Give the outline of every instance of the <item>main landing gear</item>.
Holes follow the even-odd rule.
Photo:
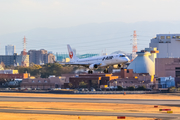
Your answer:
[[[108,73],[109,72],[107,68],[104,70],[104,73]]]
[[[88,74],[92,74],[93,72],[94,71],[90,70],[89,69]]]

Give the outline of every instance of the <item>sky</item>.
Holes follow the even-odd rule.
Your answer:
[[[14,35],[10,38],[5,40],[0,38],[0,50],[0,54],[4,54],[4,46],[8,44],[12,44],[16,45],[19,53],[23,48],[21,39],[25,36],[23,34],[22,37],[17,37],[19,32],[26,33],[26,31],[41,30],[45,29],[72,28],[78,36],[74,36],[79,38],[87,35],[83,34],[89,32],[84,27],[83,30],[87,32],[79,34],[79,32],[73,29],[77,26],[85,25],[83,27],[90,24],[94,25],[98,24],[118,22],[127,23],[129,24],[139,22],[169,22],[175,24],[180,23],[180,19],[179,10],[180,0],[0,0],[0,37],[1,38],[5,38],[1,36],[5,36]],[[34,47],[34,43],[30,41],[32,36],[27,36],[29,39],[27,46],[30,49],[32,49],[32,45],[36,50],[45,46],[37,44]],[[70,37],[62,37],[61,41],[59,41],[59,38],[54,38],[56,35],[48,37],[55,39],[60,42],[66,42],[70,43],[74,40],[73,36],[70,36],[71,40],[67,41]],[[57,45],[55,50],[51,46],[44,48],[57,53],[56,49],[60,47],[67,47],[59,44],[58,45],[55,40],[53,45]],[[133,29],[128,32],[128,40],[132,39]],[[50,43],[49,38],[45,39],[40,36],[38,36],[41,40],[44,39],[46,42],[47,47]],[[94,33],[93,40],[101,40],[106,38],[100,38],[96,37],[96,33],[90,32]],[[116,37],[123,37],[123,31],[122,34],[118,36],[113,36],[109,35],[108,39],[112,39]],[[106,48],[109,45],[107,44],[100,48],[95,48],[101,50]],[[131,46],[129,42],[128,52],[131,52]],[[157,33],[151,31],[151,35],[155,35]],[[148,36],[149,41],[153,36]],[[90,37],[88,43],[90,43],[91,39]],[[169,28],[165,28],[168,32]],[[140,33],[138,34],[142,35],[145,33]],[[110,34],[117,34],[116,32]],[[148,44],[146,41],[146,48]],[[93,43],[92,45],[88,47],[93,47]],[[125,50],[128,48],[124,46]],[[98,33],[101,33],[100,29]],[[67,36],[69,32],[66,32]],[[84,41],[83,37],[81,41]],[[142,49],[145,46],[141,46]],[[15,37],[16,39],[11,39]],[[34,38],[31,39],[35,41]],[[78,51],[83,51],[82,49]],[[97,36],[99,35],[97,32]],[[38,43],[42,43],[41,41]],[[113,49],[111,52],[115,50]],[[149,31],[145,32],[148,33]],[[17,44],[18,39],[19,41]]]
[[[121,22],[132,23],[142,21],[166,21],[175,22],[180,20],[179,10],[180,0],[0,0],[0,35],[28,30],[36,28],[56,28],[76,26],[78,25],[92,23],[115,22]]]

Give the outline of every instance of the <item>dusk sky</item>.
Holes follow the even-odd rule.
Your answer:
[[[83,24],[92,23],[115,22],[121,22],[132,23],[140,21],[162,21],[175,22],[180,20],[179,10],[180,0],[0,0],[0,35],[15,32],[19,32],[29,30],[36,28],[52,28],[69,27]]]

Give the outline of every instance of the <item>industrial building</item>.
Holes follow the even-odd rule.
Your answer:
[[[15,80],[4,83],[4,86],[13,87],[19,87],[21,82],[22,82],[22,79],[15,79]]]
[[[10,70],[0,70],[0,74],[19,74],[18,70],[14,70],[8,69]]]
[[[180,86],[180,78],[175,78],[175,86],[179,88]]]
[[[156,58],[155,67],[155,76],[158,77],[167,77],[171,76],[175,78],[177,77],[180,78],[180,58]]]
[[[16,51],[15,46],[11,45],[7,45],[6,47],[5,45],[5,55],[15,55],[13,54],[17,52]]]
[[[29,50],[27,54],[29,55],[29,63],[32,63],[42,65],[48,63],[53,63],[55,59],[55,57],[52,53],[48,53],[47,50],[42,49],[40,50]]]
[[[171,77],[161,77],[157,79],[156,80],[158,84],[158,88],[160,89],[163,88],[167,88],[174,87],[175,86],[175,82],[174,78],[170,76]]]
[[[16,58],[15,65],[18,66],[23,66],[21,65],[28,67],[29,67],[29,55],[17,55]]]
[[[128,69],[133,69],[133,72],[136,73],[148,73],[150,75],[154,76],[155,74],[155,59],[157,55],[157,54],[159,51],[155,48],[145,48],[145,50],[143,50],[140,52],[136,52],[138,56],[132,61],[128,67]]]
[[[66,78],[64,77],[50,77],[48,78],[38,78],[30,79],[32,78],[23,79],[21,85],[20,83],[20,87],[24,88],[39,89],[44,89],[48,90],[46,89],[59,88],[63,88],[64,86],[64,85]]]
[[[149,47],[153,47],[151,48],[156,47],[159,51],[159,55],[158,53],[157,58],[179,58],[180,56],[180,52],[177,51],[180,51],[180,34],[157,34],[155,38],[151,39],[151,42],[149,43]]]
[[[0,55],[0,62],[3,62],[6,66],[10,66],[13,65],[14,66],[16,60],[16,56],[14,55]]]
[[[121,69],[121,72],[112,74],[114,75],[118,75],[120,77],[117,79],[115,79],[109,82],[109,86],[111,87],[112,86],[114,87],[119,86],[123,86],[121,87],[125,88],[132,86],[135,86],[133,87],[137,88],[141,86],[146,86],[146,88],[153,88],[153,82],[155,81],[154,77],[149,75],[150,74],[139,74],[133,73],[133,69]]]
[[[29,77],[29,73],[25,73],[21,74],[0,74],[0,79],[25,79]]]
[[[131,86],[140,87],[138,86],[143,86],[143,85],[147,87],[148,88],[152,88],[154,80],[155,80],[154,77],[153,77],[148,74],[139,74],[133,73],[133,70],[131,69],[121,69],[121,71],[116,73],[110,74],[99,73],[93,74],[79,74],[75,76],[71,77],[69,75],[69,79],[65,82],[64,87],[67,88],[78,88],[82,87],[81,84],[82,83],[84,84],[84,88],[88,88],[90,89],[91,87],[96,88],[105,88],[109,86],[109,87],[116,86],[122,86],[125,88]]]
[[[151,43],[148,45],[151,47],[155,47],[159,50],[159,54],[157,54],[157,58],[155,60],[155,77],[156,77],[159,79],[156,81],[160,82],[157,84],[161,84],[162,81],[160,79],[164,77],[167,78],[165,77],[173,76],[171,77],[175,78],[175,83],[176,87],[179,87],[180,85],[180,52],[177,51],[180,51],[180,34],[157,34],[155,38],[151,39]],[[163,88],[165,86],[163,85],[162,85]],[[162,87],[161,86],[157,86],[160,87]],[[169,88],[169,85],[168,86]]]
[[[131,86],[137,87],[145,85],[147,88],[153,88],[153,82],[155,81],[154,77],[153,77],[148,74],[141,74],[133,73],[133,70],[131,69],[121,69],[121,71],[116,73],[110,74],[99,73],[93,74],[62,74],[62,76],[58,77],[53,76],[48,78],[35,78],[29,77],[25,79],[23,79],[21,84],[19,85],[23,88],[40,89],[65,88],[89,88],[87,89],[95,88],[95,89],[99,88],[103,88],[115,86],[121,86],[124,88]]]
[[[64,87],[67,88],[78,88],[82,87],[90,89],[91,87],[96,88],[104,87],[106,84],[106,87],[108,83],[111,79],[112,80],[119,78],[119,76],[113,76],[112,74],[108,74],[101,73],[97,74],[80,74],[73,77],[69,77],[69,82],[64,84]],[[85,84],[83,85],[85,86],[81,86],[81,83]]]

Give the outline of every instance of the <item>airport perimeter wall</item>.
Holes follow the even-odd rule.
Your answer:
[[[150,94],[159,93],[159,91],[74,91],[75,94],[125,94],[123,93],[128,94]]]
[[[125,94],[123,93],[128,94],[149,94],[164,93],[169,93],[169,91],[81,91],[65,90],[20,90],[14,89],[0,88],[0,92],[9,92],[24,93],[46,93],[61,94]],[[177,92],[180,93],[180,91],[176,91],[177,94]]]
[[[151,94],[160,93],[162,92],[156,91],[56,91],[40,90],[27,90],[19,91],[15,90],[17,91],[13,90],[0,90],[0,92],[8,92],[23,93],[45,93],[60,94],[125,94],[123,93],[130,94]]]

